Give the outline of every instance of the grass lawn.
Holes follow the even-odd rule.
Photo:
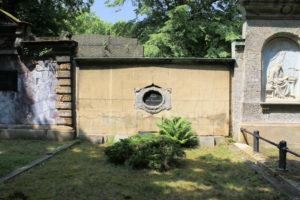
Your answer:
[[[22,167],[39,158],[40,158],[48,152],[63,144],[63,143],[56,142],[52,141],[24,140],[0,140],[0,177],[2,177],[21,167]]]
[[[19,195],[27,197],[30,199],[81,199],[114,200],[123,199],[146,200],[167,200],[184,199],[188,200],[213,199],[276,199],[288,199],[265,181],[225,146],[212,149],[200,149],[186,150],[187,155],[179,168],[171,170],[167,172],[160,172],[149,170],[133,170],[125,166],[120,166],[109,163],[106,158],[103,151],[104,146],[98,145],[92,145],[88,143],[82,143],[66,151],[61,153],[47,161],[43,164],[32,169],[0,186],[0,198],[11,199]]]

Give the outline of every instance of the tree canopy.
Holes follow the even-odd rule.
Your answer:
[[[118,21],[117,22],[113,24],[109,22],[106,22],[102,20],[97,16],[95,12],[85,12],[75,18],[76,19],[71,21],[65,20],[66,26],[66,30],[73,33],[74,34],[93,34],[108,35],[117,36],[128,37],[132,37],[135,26],[134,22]]]
[[[142,20],[124,21],[119,21],[113,24],[102,20],[89,10],[95,0],[0,0],[0,7],[24,21],[28,21],[34,25],[33,32],[40,36],[47,36],[58,35],[64,31],[69,31],[75,34],[87,33],[138,38],[139,43],[145,46],[145,56],[152,57],[230,57],[230,51],[231,41],[241,37],[242,21],[240,12],[237,5],[237,0],[130,0],[135,7],[136,14],[145,16]],[[122,6],[126,0],[106,0],[106,6]]]
[[[93,4],[94,0],[0,0],[0,8],[10,13],[18,18],[23,21],[29,22],[33,24],[33,32],[40,36],[51,36],[58,35],[65,30],[66,26],[66,21],[71,22],[78,16],[85,12],[89,11],[91,5]]]
[[[141,43],[145,45],[145,56],[179,57],[187,56],[198,57],[230,57],[230,41],[240,37],[242,24],[241,15],[237,5],[237,0],[132,0],[132,4],[136,6],[136,15],[146,15],[146,18],[136,23],[133,35],[138,38]],[[120,6],[127,0],[107,0],[106,3],[109,6]]]
[[[95,12],[85,12],[75,18],[75,20],[69,21],[70,20],[65,20],[66,26],[66,30],[74,34],[83,34],[81,33],[89,34],[93,34],[110,35],[112,24],[104,21],[99,18],[96,14]]]

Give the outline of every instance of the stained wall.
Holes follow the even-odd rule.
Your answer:
[[[56,119],[59,115],[58,111],[56,108],[56,101],[58,100],[58,96],[56,93],[56,88],[58,85],[58,81],[56,77],[56,71],[58,71],[58,67],[57,63],[49,60],[44,62],[42,61],[37,62],[34,68],[30,70],[26,66],[19,63],[13,64],[11,69],[7,69],[7,71],[14,70],[18,71],[18,77],[17,82],[18,87],[17,91],[0,91],[0,107],[1,111],[0,116],[0,124],[58,124]]]
[[[157,59],[157,63],[150,64],[153,60],[144,58],[144,63],[136,63],[130,60],[130,64],[122,64],[122,59],[111,60],[111,64],[105,63],[105,59],[94,60],[91,64],[89,59],[82,59],[76,60],[79,66],[78,97],[78,107],[77,111],[78,117],[80,135],[96,136],[103,135],[130,135],[138,133],[138,131],[158,131],[158,127],[154,124],[164,117],[180,116],[189,119],[197,135],[206,135],[229,136],[230,112],[230,71],[233,61],[223,64],[217,63],[213,64],[197,63],[192,60],[187,63],[176,63],[176,59],[174,59],[174,64]],[[143,88],[152,84],[165,88],[171,88],[171,104],[172,108],[155,114],[150,114],[143,110],[139,110],[135,109],[135,88]]]

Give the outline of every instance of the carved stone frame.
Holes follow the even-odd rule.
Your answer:
[[[155,114],[160,112],[164,110],[169,110],[172,108],[171,103],[171,95],[172,89],[170,88],[166,88],[166,89],[153,85],[142,88],[136,88],[134,89],[135,93],[135,109],[138,109],[143,110],[151,114]],[[144,103],[143,98],[146,93],[151,92],[149,91],[154,91],[160,93],[162,97],[162,101],[159,105],[155,106],[150,106]]]
[[[267,100],[266,97],[267,94],[266,81],[267,72],[264,73],[265,68],[264,63],[263,55],[265,50],[267,46],[273,42],[275,42],[281,40],[285,40],[290,41],[296,45],[300,49],[299,37],[298,36],[291,33],[285,32],[280,32],[275,34],[270,37],[265,41],[261,50],[261,104],[267,105],[270,103],[273,105],[277,104],[281,105],[283,103],[300,103],[300,101],[295,99],[296,100],[284,99],[279,99],[272,101]]]

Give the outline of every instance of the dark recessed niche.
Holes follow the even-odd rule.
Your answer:
[[[149,90],[151,91],[146,92],[143,97],[143,101],[146,105],[151,106],[157,106],[161,104],[163,100],[163,99],[162,95],[157,91]]]
[[[18,81],[18,76],[17,71],[0,71],[0,91],[17,91]]]

